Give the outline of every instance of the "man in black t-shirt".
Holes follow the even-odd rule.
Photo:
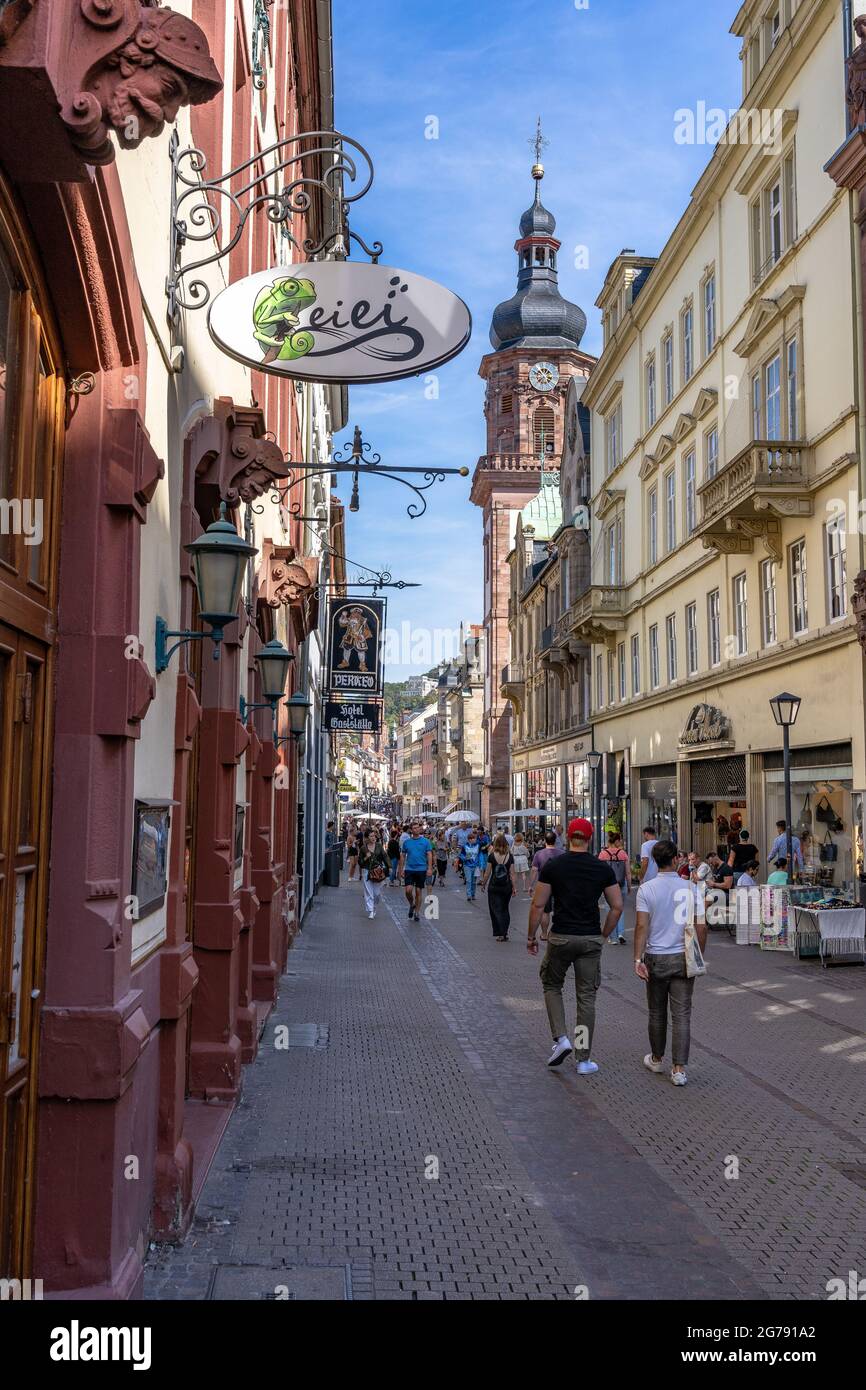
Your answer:
[[[731,847],[727,862],[732,871],[735,883],[748,864],[759,860],[759,853],[756,845],[750,842],[749,832],[745,829],[740,832],[739,843]]]
[[[573,1049],[577,1058],[578,1073],[591,1075],[599,1067],[589,1059],[595,1020],[595,995],[600,983],[601,954],[605,941],[615,929],[622,913],[622,893],[610,864],[602,863],[589,852],[593,831],[590,821],[578,817],[568,825],[568,851],[547,862],[540,872],[529,913],[528,951],[538,954],[537,934],[552,897],[553,919],[540,974],[554,1045],[547,1065],[558,1066]],[[566,1033],[562,992],[569,970],[574,967],[578,1011],[573,1046]],[[609,908],[603,927],[599,922],[598,899],[603,893]]]

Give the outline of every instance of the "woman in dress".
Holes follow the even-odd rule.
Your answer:
[[[510,924],[510,902],[517,893],[517,885],[514,859],[504,835],[500,833],[494,838],[481,888],[486,889],[494,939],[499,942],[507,941]]]
[[[529,848],[523,832],[519,831],[515,834],[511,850],[513,856],[515,873],[521,875],[521,886],[524,892],[528,892],[528,877],[530,869],[530,861]]]

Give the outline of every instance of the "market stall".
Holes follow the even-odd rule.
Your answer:
[[[818,955],[825,966],[828,959],[838,962],[866,961],[866,909],[845,901],[829,898],[807,906],[794,907],[793,946],[799,959],[806,955]]]

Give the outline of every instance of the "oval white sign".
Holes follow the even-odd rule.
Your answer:
[[[207,318],[211,336],[223,352],[254,369],[302,380],[351,384],[383,382],[419,374],[453,358],[468,344],[472,318],[464,301],[444,287],[415,273],[369,263],[323,262],[276,267],[251,275],[227,287],[212,301]]]

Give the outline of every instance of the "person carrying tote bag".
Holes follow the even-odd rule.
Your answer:
[[[672,1056],[671,1081],[676,1087],[687,1084],[686,1067],[689,1059],[692,998],[695,978],[706,971],[703,959],[707,935],[703,898],[698,885],[680,879],[675,868],[677,848],[670,840],[660,840],[652,850],[659,872],[649,883],[645,882],[638,888],[634,951],[636,975],[646,983],[650,1051],[644,1058],[644,1065],[655,1074],[663,1071],[669,1016],[672,1024]]]

